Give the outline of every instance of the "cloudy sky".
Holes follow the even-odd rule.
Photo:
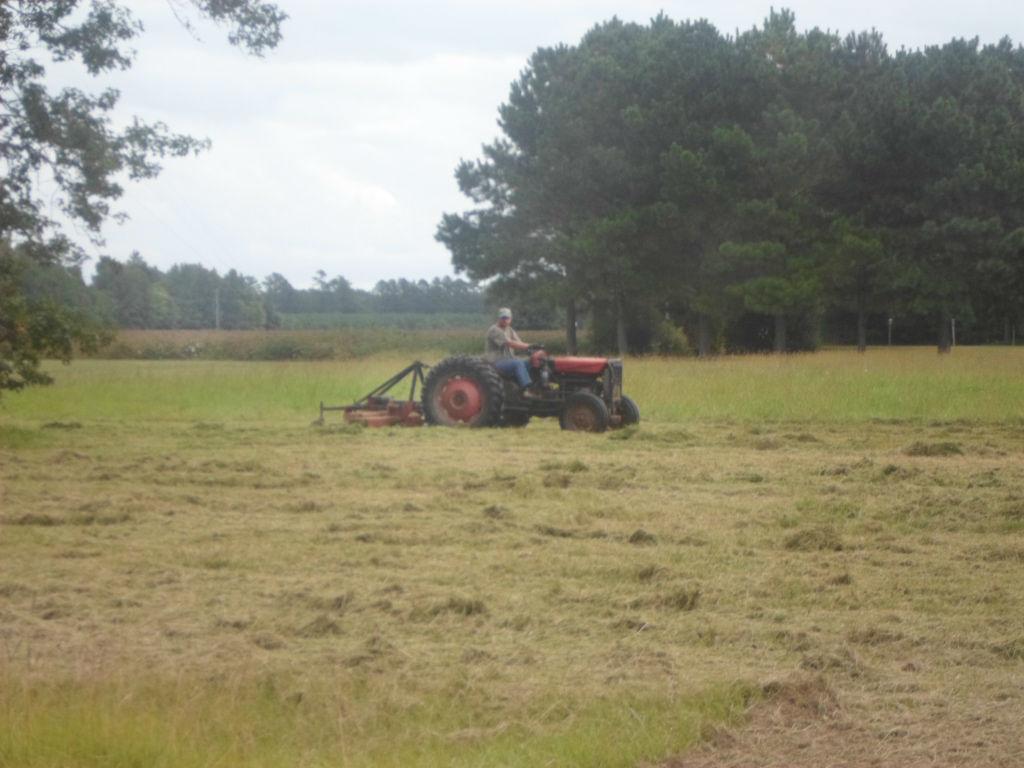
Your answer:
[[[276,270],[303,288],[319,268],[366,288],[382,278],[429,278],[452,273],[447,252],[432,237],[442,213],[467,208],[452,175],[459,158],[476,158],[482,145],[497,136],[496,111],[533,49],[562,42],[574,43],[594,24],[614,16],[643,23],[662,10],[674,19],[706,18],[728,33],[760,23],[772,4],[747,0],[633,1],[579,0],[439,0],[277,0],[289,15],[282,45],[263,60],[252,58],[226,44],[222,30],[199,24],[198,39],[179,26],[165,0],[131,0],[127,3],[146,26],[135,67],[103,81],[122,90],[121,119],[135,114],[211,140],[213,149],[196,158],[170,160],[160,178],[130,186],[120,205],[131,217],[126,225],[108,225],[106,247],[91,252],[125,259],[133,249],[163,269],[177,262],[199,262],[222,271],[233,267],[260,278]],[[1017,0],[838,0],[831,2],[791,1],[798,25],[846,31],[877,28],[893,49],[940,43],[956,36],[1024,41],[1024,18]]]

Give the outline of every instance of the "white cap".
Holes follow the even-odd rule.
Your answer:
[[[512,315],[512,310],[506,307],[498,309],[498,317],[499,319],[503,318],[507,318],[511,319]]]

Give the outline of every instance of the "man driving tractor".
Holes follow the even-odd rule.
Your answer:
[[[486,334],[484,355],[494,366],[502,377],[515,380],[519,387],[523,397],[531,398],[535,395],[530,391],[531,381],[526,361],[515,357],[514,351],[528,349],[529,345],[521,340],[515,330],[511,327],[512,313],[510,309],[504,307],[499,309],[497,322],[489,328]]]
[[[485,335],[484,356],[452,354],[431,367],[417,361],[350,406],[321,407],[321,419],[325,410],[345,410],[346,420],[376,426],[432,424],[447,426],[488,427],[525,427],[532,418],[557,417],[562,430],[594,432],[640,423],[640,413],[636,403],[623,393],[623,361],[604,357],[548,356],[541,345],[527,345],[511,327],[512,311],[501,307],[497,320]],[[412,375],[408,400],[397,399],[386,393]],[[417,385],[422,385],[420,401],[416,401]],[[517,350],[526,354],[516,359]]]

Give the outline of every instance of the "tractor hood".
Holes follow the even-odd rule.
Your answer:
[[[607,357],[556,357],[552,359],[554,369],[557,373],[568,374],[595,375],[602,373],[607,366],[609,361]]]

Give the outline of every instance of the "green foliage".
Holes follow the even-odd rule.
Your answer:
[[[461,163],[455,175],[474,208],[442,218],[436,237],[450,249],[454,266],[474,278],[549,286],[537,294],[554,307],[571,301],[592,311],[599,338],[647,350],[664,311],[694,334],[701,354],[713,351],[716,333],[755,349],[767,316],[776,351],[806,346],[825,308],[856,315],[858,343],[863,347],[870,314],[900,315],[902,325],[922,321],[946,333],[954,316],[966,332],[991,336],[1024,320],[1024,207],[1021,200],[1024,135],[1024,50],[1005,40],[990,46],[960,39],[922,51],[889,52],[877,32],[841,36],[816,29],[799,33],[791,11],[772,11],[762,25],[729,38],[705,22],[673,21],[662,15],[645,26],[613,20],[593,27],[577,45],[538,49],[498,112],[504,137],[485,147],[482,160]]]
[[[108,337],[87,310],[61,301],[62,295],[70,291],[74,293],[74,278],[60,267],[53,265],[43,269],[22,250],[17,252],[0,241],[0,390],[18,390],[29,385],[50,383],[52,377],[40,369],[40,359],[54,358],[68,362],[76,345],[91,351]],[[30,294],[21,289],[27,273],[33,273],[35,290]]]
[[[342,275],[329,280],[321,269],[314,278],[314,288],[296,289],[282,275],[275,273],[260,282],[231,268],[224,276],[199,264],[176,264],[164,273],[135,253],[124,264],[108,257],[101,258],[87,297],[113,324],[122,329],[202,329],[209,328],[243,330],[263,328],[310,329],[361,327],[443,328],[484,327],[493,319],[484,309],[484,293],[476,284],[449,277],[412,281],[403,279],[378,282],[372,292],[353,288]]]
[[[117,129],[110,118],[118,102],[118,92],[110,88],[91,95],[73,87],[51,92],[45,71],[48,62],[78,62],[92,77],[131,67],[136,53],[130,44],[143,30],[129,9],[112,0],[68,0],[56,3],[21,0],[0,5],[0,39],[5,53],[0,58],[0,158],[4,177],[0,197],[0,243],[17,245],[20,256],[42,267],[76,265],[84,257],[83,249],[66,235],[60,219],[73,224],[99,245],[103,223],[115,213],[111,206],[122,195],[121,179],[149,179],[160,171],[160,158],[193,154],[205,148],[209,142],[170,132],[162,123],[147,124],[137,119],[125,129]],[[96,335],[88,322],[54,301],[26,295],[9,253],[2,253],[0,277],[0,391],[49,381],[37,368],[41,354],[69,359],[73,343],[95,344]],[[171,6],[180,13],[191,7],[198,14],[231,26],[228,39],[258,55],[277,44],[284,15],[273,4],[250,0],[176,0]],[[117,284],[126,320],[140,323],[163,306],[160,297],[149,297],[146,275],[132,263]]]
[[[662,355],[686,355],[691,353],[692,349],[688,338],[684,330],[669,320],[663,320],[657,326],[652,344],[652,351]]]
[[[314,277],[314,288],[306,290],[294,288],[284,276],[275,273],[264,279],[263,288],[267,302],[279,313],[293,315],[357,314],[371,312],[381,314],[427,314],[444,313],[455,314],[484,312],[483,293],[475,283],[449,277],[435,278],[429,282],[425,280],[380,280],[370,292],[353,288],[346,278],[340,275],[330,279],[322,269]]]

